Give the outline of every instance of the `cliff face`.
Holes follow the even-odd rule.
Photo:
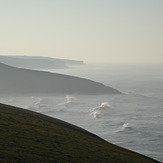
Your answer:
[[[90,80],[82,78],[54,73],[47,72],[41,71],[30,70],[12,67],[4,64],[0,63],[0,93],[4,93],[2,94],[9,93],[15,93],[13,94],[22,93],[39,93],[46,94],[50,93],[69,94],[95,94],[93,95],[100,94],[120,94],[120,92],[114,88],[108,87],[100,83]]]
[[[36,69],[52,69],[67,68],[68,66],[77,65],[82,65],[83,63],[83,61],[70,60],[64,59],[52,58],[48,57],[34,56],[6,56],[0,55],[0,62],[1,62],[8,65],[21,68]]]
[[[36,69],[52,69],[65,68],[67,67],[64,63],[63,61],[54,59],[53,58],[43,57],[37,57],[23,56],[25,57],[21,56],[0,56],[0,62],[1,62],[8,65],[21,68]]]
[[[139,154],[111,144],[107,142],[95,135],[83,129],[65,122],[58,119],[52,118],[38,113],[15,107],[6,105],[0,104],[0,116],[1,114],[0,123],[0,162],[32,162],[30,163],[37,162],[76,163],[83,163],[87,162],[92,163],[142,163],[159,163],[154,160]]]

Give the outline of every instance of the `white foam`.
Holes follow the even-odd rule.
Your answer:
[[[139,126],[133,123],[124,123],[122,127],[122,129],[136,129],[141,128]]]
[[[64,107],[72,106],[77,104],[76,100],[75,102],[76,98],[74,96],[66,95],[65,100],[66,101],[57,105],[66,106]]]
[[[89,114],[94,118],[101,118],[99,117],[106,115],[104,114],[109,114],[109,109],[110,111],[111,105],[107,102],[102,102],[101,105],[90,110],[91,113]]]
[[[46,110],[48,107],[48,105],[43,101],[45,100],[39,97],[35,97],[33,96],[30,98],[35,99],[32,105],[27,106],[27,110],[28,109],[36,111]]]

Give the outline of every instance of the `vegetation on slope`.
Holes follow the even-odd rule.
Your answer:
[[[2,104],[0,104],[0,144],[0,162],[20,162],[24,163],[41,162],[66,163],[70,162],[71,163],[97,163],[135,163],[155,163],[158,162],[149,158],[122,148],[118,147],[107,142],[95,135],[90,133],[85,130],[78,127],[51,117],[46,116],[41,114],[18,108]]]

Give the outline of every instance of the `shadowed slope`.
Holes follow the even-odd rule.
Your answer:
[[[0,162],[20,162],[24,163],[29,162],[40,162],[73,163],[83,163],[87,162],[92,163],[142,163],[155,163],[158,162],[149,158],[131,151],[118,147],[107,142],[95,135],[90,133],[85,130],[78,127],[54,118],[49,117],[41,114],[26,110],[6,105],[0,104],[0,133]]]
[[[25,93],[23,94],[30,93],[39,93],[46,94],[50,93],[69,94],[119,94],[121,93],[117,90],[106,86],[100,83],[90,80],[82,78],[59,74],[41,71],[30,70],[12,67],[4,64],[0,63],[0,94],[11,93]]]

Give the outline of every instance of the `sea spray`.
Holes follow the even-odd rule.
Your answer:
[[[48,105],[44,99],[39,97],[32,96],[32,97],[30,98],[35,99],[33,103],[33,104],[28,106],[27,109],[36,111],[39,112],[43,112],[41,111],[47,110],[48,106]]]
[[[77,104],[76,99],[74,96],[66,95],[65,100],[66,101],[57,105],[68,107],[68,106],[72,106]]]
[[[128,129],[139,129],[141,127],[133,123],[124,123],[122,127],[123,130]]]
[[[89,111],[91,112],[90,115],[94,118],[101,118],[99,117],[106,115],[104,114],[109,114],[109,110],[111,107],[111,105],[107,102],[102,102],[101,105],[94,108]]]

